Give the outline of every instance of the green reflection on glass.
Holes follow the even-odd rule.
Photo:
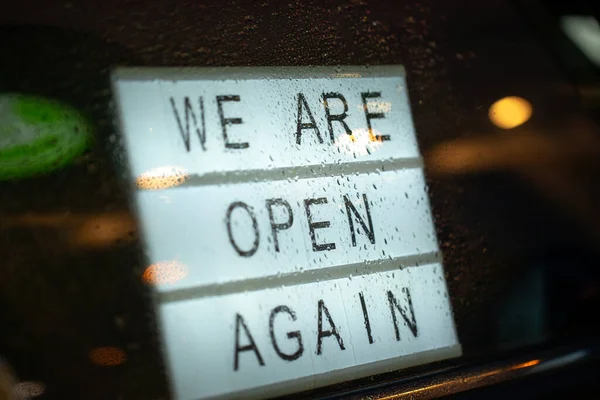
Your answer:
[[[53,171],[67,165],[87,148],[91,137],[91,126],[78,111],[62,103],[55,101],[38,97],[15,94],[0,95],[0,180],[9,180],[39,175]]]

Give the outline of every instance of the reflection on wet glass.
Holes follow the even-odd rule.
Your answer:
[[[82,154],[87,147],[91,137],[91,127],[82,115],[76,110],[64,104],[44,98],[14,94],[0,94],[0,180],[6,180],[22,178],[47,173],[69,164],[73,159]]]
[[[168,188],[178,186],[184,183],[188,179],[189,175],[184,168],[176,166],[166,166],[154,168],[143,173],[136,178],[136,184],[138,188],[148,190],[155,190]]]
[[[44,393],[46,389],[45,385],[41,382],[31,381],[24,381],[26,382],[21,382],[15,385],[15,393],[22,398],[26,399],[28,398],[40,396]]]
[[[100,347],[92,349],[89,354],[90,359],[94,364],[102,366],[114,366],[122,364],[126,362],[127,357],[124,351],[117,347]]]
[[[509,369],[514,370],[516,370],[533,366],[537,365],[541,362],[540,361],[539,359],[535,359],[530,361],[521,363],[513,366]]]
[[[515,96],[511,96],[500,99],[491,105],[488,115],[493,124],[503,129],[511,129],[521,125],[528,121],[532,114],[532,106],[528,101],[520,97]]]
[[[598,66],[600,66],[600,25],[597,19],[592,16],[569,15],[561,17],[561,26],[566,35],[570,38],[586,56],[587,58]]]
[[[83,219],[81,225],[72,233],[72,242],[80,246],[87,247],[103,247],[117,243],[124,243],[132,240],[135,236],[136,225],[133,219],[130,215],[123,213],[113,213],[95,216],[91,216]]]
[[[158,262],[147,267],[142,276],[142,280],[146,283],[151,284],[168,284],[176,282],[186,277],[188,273],[188,269],[186,265],[177,261],[165,261],[161,262]]]
[[[356,156],[371,154],[379,149],[382,145],[381,134],[375,130],[369,131],[369,129],[363,128],[353,130],[351,135],[346,134],[344,133],[338,136],[335,141],[335,146],[342,152],[346,154],[352,154]]]
[[[0,399],[5,400],[11,400],[15,398],[14,394],[15,394],[14,388],[17,380],[12,369],[0,355]]]
[[[530,130],[514,135],[484,135],[479,137],[454,139],[441,144],[428,151],[425,158],[429,173],[436,175],[474,174],[495,171],[510,170],[521,175],[575,217],[593,240],[600,244],[600,215],[592,195],[593,186],[585,179],[594,179],[598,171],[598,160],[600,156],[600,141],[595,127],[581,124],[563,132],[543,132]]]
[[[78,247],[96,248],[128,243],[136,238],[136,227],[135,222],[130,214],[124,212],[116,213],[94,214],[67,214],[63,213],[31,214],[6,218],[4,223],[8,225],[34,227],[43,227],[55,229],[66,233],[70,243]]]
[[[482,381],[482,379],[505,373],[509,371],[513,371],[531,367],[536,366],[542,361],[538,359],[534,359],[529,361],[510,366],[494,369],[487,372],[477,374],[463,379],[464,384],[468,384],[474,381]]]

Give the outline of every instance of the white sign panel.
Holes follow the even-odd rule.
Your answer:
[[[426,196],[422,170],[414,169],[337,177],[320,177],[295,181],[252,182],[229,185],[190,186],[164,191],[144,191],[137,194],[139,213],[146,237],[147,253],[151,261],[176,260],[191,267],[186,279],[166,285],[157,285],[159,291],[291,273],[421,254],[431,254],[438,251],[437,243]],[[208,274],[206,268],[214,269]]]
[[[335,381],[341,376],[344,380],[384,370],[397,369],[457,354],[456,340],[447,298],[442,268],[439,264],[427,264],[419,267],[312,283],[163,304],[161,308],[166,343],[171,353],[171,363],[177,398],[189,399],[238,392],[302,378],[311,377],[296,383],[296,389],[303,389]]]
[[[273,69],[259,76],[236,79],[234,69],[229,75],[225,69],[220,76],[209,73],[194,72],[187,77],[177,74],[156,80],[151,71],[144,81],[145,74],[129,70],[119,70],[118,75],[117,95],[122,114],[122,127],[127,147],[133,150],[129,154],[131,173],[136,176],[153,169],[161,162],[181,167],[191,174],[202,175],[216,173],[296,167],[320,167],[324,164],[357,163],[374,160],[414,158],[419,156],[404,81],[392,76],[380,76],[360,78],[350,77],[332,78],[336,73],[304,79],[294,76],[285,76]],[[369,140],[369,127],[377,140]],[[354,141],[348,140],[348,133],[354,133]],[[396,74],[402,73],[400,68],[396,68]]]
[[[388,67],[304,68],[119,69],[112,76],[128,167],[136,183],[134,198],[149,264],[145,280],[155,287],[160,325],[174,396],[179,399],[274,396],[460,355],[461,350],[455,331],[407,96],[403,69],[397,65]],[[177,274],[167,267],[176,265]]]

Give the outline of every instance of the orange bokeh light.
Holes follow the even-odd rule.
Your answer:
[[[187,276],[188,270],[186,265],[177,261],[161,261],[163,262],[158,262],[147,267],[142,276],[142,280],[146,283],[151,284],[170,284],[179,281]]]
[[[178,186],[184,183],[189,178],[189,174],[182,167],[174,166],[167,166],[163,167],[157,167],[143,173],[136,178],[136,186],[141,189],[150,190],[158,190]]]
[[[127,357],[125,352],[121,349],[117,347],[107,346],[109,347],[100,347],[92,349],[89,354],[90,359],[94,364],[102,366],[113,366],[120,365],[126,362]]]
[[[532,112],[532,106],[528,101],[520,97],[514,96],[510,96],[501,99],[492,104],[488,113],[490,119],[493,124],[503,129],[512,129],[525,123],[531,118]]]

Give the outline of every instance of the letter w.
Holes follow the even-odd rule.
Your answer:
[[[206,137],[205,120],[203,98],[199,96],[199,105],[201,121],[201,130],[199,129],[197,117],[193,110],[189,97],[185,96],[184,101],[185,125],[185,130],[183,125],[173,97],[170,97],[171,106],[179,128],[180,134],[184,142],[187,152],[190,152],[190,115],[193,122],[195,131],[200,141],[203,150],[206,151],[205,143]]]

